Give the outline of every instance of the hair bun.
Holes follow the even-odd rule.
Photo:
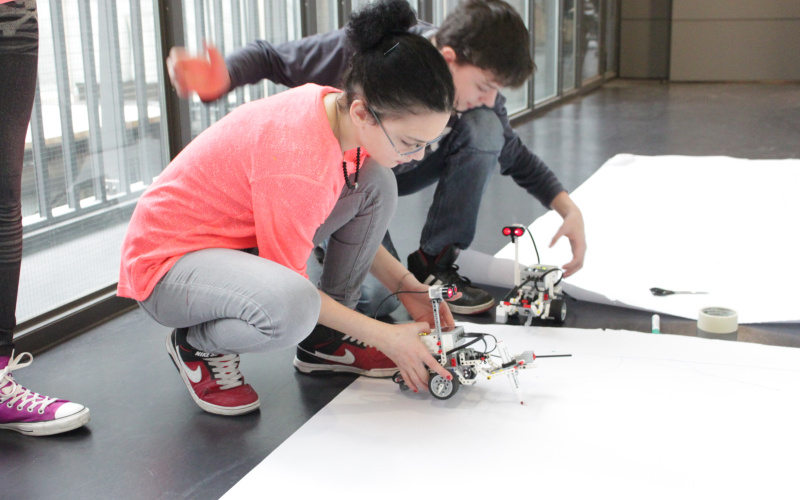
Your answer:
[[[406,0],[383,0],[367,5],[351,16],[346,29],[348,43],[357,51],[362,53],[379,45],[384,38],[392,33],[407,32],[417,21],[416,16]]]

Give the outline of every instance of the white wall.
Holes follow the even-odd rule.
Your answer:
[[[670,63],[670,79],[674,81],[749,81],[800,80],[800,0],[673,0]]]
[[[666,79],[669,75],[669,44],[671,11],[670,6],[670,0],[622,0],[620,16],[620,76],[624,78],[635,78]]]

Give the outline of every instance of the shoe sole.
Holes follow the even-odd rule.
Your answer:
[[[296,370],[304,374],[311,375],[333,375],[339,373],[350,373],[372,378],[389,378],[399,371],[398,367],[366,370],[357,367],[344,365],[316,364],[302,361],[295,357],[293,364]]]
[[[168,335],[166,342],[166,348],[172,361],[179,373],[192,398],[200,408],[209,413],[226,416],[233,416],[245,414],[253,411],[259,408],[260,404],[260,400],[250,404],[236,407],[225,407],[212,404],[204,401],[198,397],[194,391],[188,378],[180,367],[180,363],[176,349],[171,341],[173,335]]]
[[[453,304],[448,302],[448,306],[451,312],[453,313],[465,315],[473,315],[482,313],[494,307],[496,302],[492,298],[492,301],[487,303],[482,304],[473,306],[461,306]]]
[[[0,429],[12,430],[30,436],[47,436],[67,432],[81,427],[90,421],[90,412],[88,408],[85,408],[79,412],[72,415],[54,420],[44,422],[26,423],[12,423],[0,425]]]

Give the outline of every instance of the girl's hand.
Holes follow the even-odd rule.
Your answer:
[[[443,377],[452,380],[452,374],[445,369],[430,353],[419,337],[420,333],[430,332],[430,327],[425,323],[413,323],[390,325],[385,323],[386,331],[380,333],[381,345],[374,346],[396,363],[404,382],[412,391],[417,392],[422,388],[427,388],[429,377],[429,368]]]
[[[433,314],[433,308],[428,295],[429,286],[420,284],[415,284],[408,287],[407,291],[421,292],[419,293],[402,293],[398,295],[398,298],[414,320],[418,322],[427,322],[432,331],[435,326],[435,322]],[[444,327],[455,326],[455,322],[451,312],[445,302],[440,302],[439,307],[441,325]],[[454,297],[447,300],[455,300],[461,297],[461,293],[459,291]]]

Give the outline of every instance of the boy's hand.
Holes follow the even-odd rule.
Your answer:
[[[587,247],[583,220],[582,215],[579,210],[578,212],[569,214],[565,217],[562,225],[550,243],[551,248],[561,236],[567,236],[572,249],[573,259],[562,266],[564,270],[564,277],[568,277],[582,268]]]
[[[167,64],[170,79],[178,94],[183,98],[187,98],[191,92],[196,92],[203,102],[213,101],[221,97],[230,90],[230,76],[224,58],[214,46],[206,43],[203,44],[209,58],[191,56],[181,47],[175,47],[171,49]]]

